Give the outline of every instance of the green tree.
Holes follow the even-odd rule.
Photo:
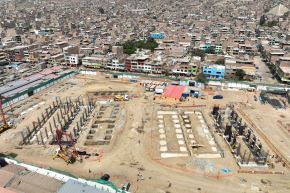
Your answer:
[[[275,20],[271,21],[270,20],[267,24],[268,27],[272,27],[277,26],[279,22]]]
[[[202,72],[198,74],[196,78],[196,81],[206,84],[208,81],[207,76],[206,78],[206,74],[205,76]]]
[[[211,54],[215,54],[215,48],[211,46],[212,47],[209,47],[206,51],[206,53]]]
[[[123,44],[124,53],[129,54],[129,55],[135,53],[135,52],[138,48],[143,49],[151,50],[153,53],[154,49],[158,47],[158,43],[152,38],[148,38],[146,41],[141,40],[139,41],[128,41]]]
[[[98,8],[98,9],[101,14],[104,14],[105,12],[103,8],[101,7]]]
[[[261,26],[265,25],[266,21],[266,19],[264,15],[263,14],[260,18],[259,25]]]
[[[203,61],[205,57],[205,55],[206,55],[204,51],[200,49],[193,49],[191,52],[192,56],[197,56],[201,57],[202,62]]]
[[[155,41],[156,40],[152,38],[148,38],[146,42],[144,42],[146,43],[142,45],[144,46],[139,48],[147,49],[151,50],[153,52],[156,47],[157,49],[158,45],[159,44]]]
[[[124,53],[130,55],[134,53],[135,53],[136,49],[136,47],[135,47],[133,42],[131,41],[126,42],[123,46],[124,52]]]
[[[238,80],[244,80],[244,78],[246,74],[244,70],[242,69],[237,69],[236,74],[235,72],[235,76],[236,76]]]
[[[225,64],[225,60],[221,58],[217,60],[216,61],[215,63],[220,65],[224,65]]]

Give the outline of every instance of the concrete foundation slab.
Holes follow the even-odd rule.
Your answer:
[[[178,134],[176,135],[177,139],[183,139],[183,135],[182,134]]]
[[[161,158],[169,158],[182,157],[186,157],[189,155],[186,153],[161,153]]]
[[[186,147],[182,146],[180,148],[181,153],[182,152],[187,152],[187,151]]]
[[[181,131],[183,130],[179,129],[174,130],[177,132],[175,133],[181,134],[183,132]]]
[[[160,152],[164,152],[168,151],[168,150],[167,146],[161,146],[160,148]]]
[[[159,142],[161,146],[163,146],[167,145],[167,144],[166,140],[160,140],[160,142]]]

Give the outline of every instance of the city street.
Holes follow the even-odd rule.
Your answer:
[[[258,78],[254,81],[257,83],[274,84],[278,83],[278,81],[274,78],[272,78],[273,75],[271,73],[268,67],[265,62],[263,62],[261,57],[260,56],[256,56],[255,58],[254,56],[254,62],[256,66],[257,68],[258,66],[257,72],[257,76],[262,77],[260,78],[262,79]]]

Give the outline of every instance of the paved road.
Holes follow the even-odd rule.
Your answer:
[[[254,56],[254,62],[256,65],[256,67],[258,67],[257,71],[257,75],[260,75],[262,77],[260,81],[260,79],[257,79],[253,82],[260,83],[271,84],[275,84],[279,82],[274,78],[272,78],[272,75],[268,67],[265,63],[266,62],[263,62],[261,57],[260,56],[256,56],[255,58]]]

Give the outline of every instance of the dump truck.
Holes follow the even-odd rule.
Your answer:
[[[129,96],[127,95],[118,95],[114,97],[114,101],[128,101],[129,100]]]

